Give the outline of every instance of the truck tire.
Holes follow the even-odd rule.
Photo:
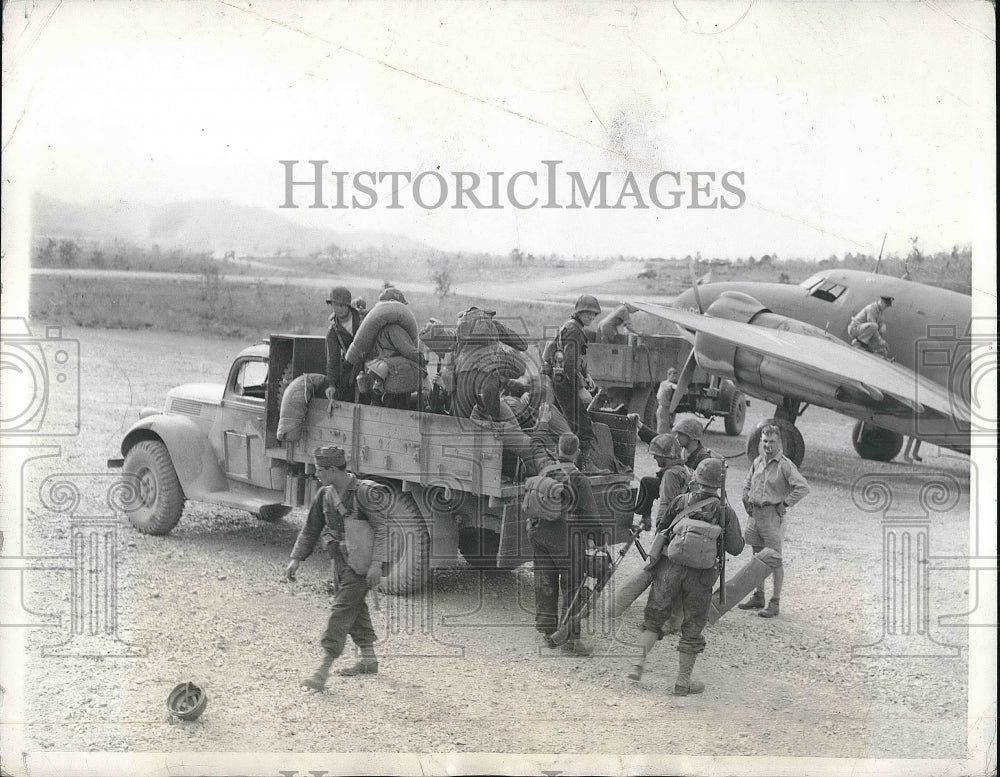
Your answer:
[[[473,527],[464,527],[459,531],[458,542],[458,549],[462,556],[471,567],[479,569],[497,569],[497,556],[500,545],[500,535],[492,530]]]
[[[727,383],[724,387],[720,397],[720,409],[724,410],[723,418],[725,431],[728,436],[737,436],[741,434],[744,426],[746,415],[746,396],[731,383]]]
[[[157,440],[142,440],[132,447],[126,455],[122,472],[135,477],[136,481],[129,480],[138,490],[135,500],[130,500],[126,514],[133,526],[141,533],[160,536],[169,533],[179,522],[183,510],[185,499],[168,451],[164,444]]]
[[[394,502],[388,514],[388,527],[387,548],[389,567],[378,588],[386,594],[405,595],[420,592],[425,586],[429,577],[430,561],[430,536],[417,505],[409,493],[403,493],[394,489]]]

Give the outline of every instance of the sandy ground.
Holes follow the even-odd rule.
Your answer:
[[[319,658],[317,639],[326,617],[325,565],[315,556],[303,565],[297,584],[283,583],[282,572],[303,512],[269,525],[237,512],[190,502],[179,526],[167,537],[143,537],[122,522],[111,542],[117,558],[117,617],[111,637],[141,649],[140,657],[104,659],[43,654],[45,647],[72,643],[72,574],[66,567],[23,572],[23,606],[29,619],[52,616],[53,626],[24,629],[26,750],[347,752],[352,751],[638,753],[914,758],[965,757],[969,634],[964,628],[942,626],[938,618],[970,610],[967,572],[940,570],[933,558],[968,555],[969,461],[927,445],[923,466],[863,462],[849,446],[849,420],[811,408],[801,422],[809,450],[803,469],[813,492],[788,518],[785,589],[781,617],[768,621],[735,609],[707,632],[708,645],[695,670],[708,684],[705,694],[681,699],[670,696],[677,662],[674,637],[660,643],[639,686],[625,680],[644,596],[617,624],[598,614],[588,624],[594,657],[577,659],[542,647],[533,628],[530,570],[483,574],[462,566],[436,574],[427,594],[409,599],[386,597],[375,627],[383,635],[380,675],[361,679],[333,678],[326,693],[303,696],[296,685]],[[81,348],[81,435],[64,439],[58,456],[35,460],[24,469],[23,555],[51,557],[71,554],[70,518],[39,501],[40,486],[52,473],[73,473],[88,498],[101,499],[106,464],[142,405],[161,405],[167,388],[188,381],[221,381],[242,343],[144,332],[68,331]],[[861,475],[877,475],[893,493],[893,516],[927,517],[917,500],[922,486],[935,473],[958,488],[927,523],[926,598],[910,601],[910,612],[929,614],[928,631],[918,617],[894,642],[886,637],[884,579],[883,514],[862,511],[852,498],[852,485]],[[191,679],[210,695],[206,713],[193,723],[171,723],[164,702],[173,685]],[[744,439],[709,433],[705,443],[724,454],[741,451]],[[642,445],[636,474],[652,473],[653,463]],[[746,459],[731,463],[730,483],[742,483]],[[754,401],[747,424],[766,416],[770,407]],[[633,572],[640,563],[633,550],[618,574]],[[749,559],[749,549],[729,566],[730,575]]]

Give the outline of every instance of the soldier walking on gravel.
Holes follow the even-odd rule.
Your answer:
[[[707,622],[713,587],[719,576],[725,553],[736,556],[743,551],[744,543],[736,513],[720,499],[720,489],[724,487],[724,461],[710,457],[701,463],[695,471],[695,486],[691,492],[675,497],[662,516],[656,542],[652,545],[646,568],[653,570],[653,579],[638,640],[643,652],[629,674],[629,679],[638,681],[643,674],[646,657],[664,633],[664,627],[675,609],[683,611],[679,644],[679,670],[674,686],[674,696],[703,692],[705,684],[692,678],[692,671],[698,654],[704,651],[706,643],[703,632]],[[683,549],[685,530],[680,521],[716,526],[717,540],[696,544],[695,554]]]
[[[809,493],[808,483],[791,460],[783,455],[779,427],[770,423],[763,428],[761,436],[761,452],[752,464],[744,482],[742,499],[749,518],[744,540],[752,546],[755,555],[767,547],[781,554],[783,535],[783,520],[788,510]],[[773,573],[773,595],[767,607],[758,614],[769,619],[778,615],[783,576],[780,555]],[[750,599],[738,605],[739,609],[747,610],[764,608],[765,593],[762,580]]]
[[[377,587],[386,555],[387,533],[385,520],[379,512],[363,510],[358,499],[358,485],[376,486],[368,481],[359,481],[355,475],[347,470],[345,452],[337,446],[322,446],[314,451],[317,475],[322,485],[310,508],[307,520],[298,535],[286,572],[288,579],[293,580],[301,562],[311,554],[317,541],[321,540],[331,559],[335,593],[332,609],[321,642],[325,655],[318,669],[301,683],[304,687],[318,691],[324,688],[332,663],[343,652],[348,634],[360,649],[362,658],[355,664],[337,671],[339,675],[350,676],[378,673],[378,663],[374,650],[376,638],[366,601],[367,591]]]

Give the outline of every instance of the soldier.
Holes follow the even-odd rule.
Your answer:
[[[598,335],[601,342],[609,343],[615,342],[618,336],[625,334],[623,330],[636,335],[640,334],[631,324],[630,314],[638,309],[626,303],[617,308],[599,322],[598,327]]]
[[[321,642],[325,656],[314,674],[302,681],[304,688],[319,691],[324,688],[333,661],[342,653],[348,634],[360,649],[361,657],[355,665],[338,670],[339,675],[350,676],[378,673],[378,662],[374,650],[375,635],[365,598],[368,590],[377,588],[386,558],[387,532],[385,518],[375,511],[365,511],[358,503],[359,484],[377,488],[370,481],[359,481],[355,475],[347,470],[345,452],[337,446],[321,446],[314,451],[316,473],[322,485],[311,505],[306,522],[299,533],[286,570],[287,579],[294,581],[300,563],[312,553],[317,540],[321,540],[331,559],[335,593],[332,609]]]
[[[326,335],[326,377],[328,385],[326,392],[327,398],[348,401],[353,397],[352,372],[350,364],[345,361],[344,357],[356,333],[362,317],[361,312],[351,305],[352,297],[349,289],[339,286],[332,289],[326,301],[333,308],[333,312],[329,317],[329,323]]]
[[[850,321],[848,327],[848,336],[852,338],[851,346],[861,348],[891,361],[891,358],[888,344],[884,338],[886,330],[886,325],[883,320],[883,315],[886,309],[892,305],[894,298],[890,296],[881,296],[878,300],[862,308]]]
[[[693,418],[687,418],[676,422],[672,430],[678,442],[685,452],[685,464],[692,472],[704,460],[715,455],[712,451],[702,445],[701,440],[704,428],[700,422]]]
[[[580,440],[573,434],[564,434],[558,440],[558,462],[563,466],[547,470],[550,476],[560,481],[568,490],[563,499],[565,506],[563,516],[557,520],[543,520],[529,521],[528,534],[533,549],[536,617],[536,627],[550,647],[555,647],[550,638],[559,626],[559,603],[560,583],[562,588],[564,617],[570,620],[569,640],[562,645],[563,650],[582,656],[589,656],[593,650],[580,639],[580,622],[568,610],[584,577],[584,556],[585,540],[579,527],[598,516],[598,510],[590,483],[575,465],[579,450]],[[578,598],[573,610],[578,610],[583,601]]]
[[[667,433],[671,431],[673,424],[673,417],[670,411],[670,406],[674,393],[677,388],[677,370],[672,367],[668,369],[666,379],[659,384],[657,391],[657,404],[656,417],[658,433]]]
[[[585,294],[579,297],[574,307],[574,313],[561,327],[556,337],[545,349],[545,372],[552,380],[555,397],[572,430],[580,439],[580,465],[582,470],[590,471],[590,455],[596,444],[596,438],[588,411],[589,397],[594,385],[588,373],[585,358],[588,340],[586,329],[601,311],[599,303],[593,296]]]
[[[510,352],[503,349],[502,344],[521,352],[526,350],[528,344],[522,337],[494,318],[496,312],[472,306],[458,315],[454,361],[455,388],[451,408],[454,416],[469,418],[477,403],[487,415],[495,419],[499,410],[501,384],[520,375],[525,367]]]
[[[690,472],[683,462],[683,452],[675,437],[669,434],[661,434],[655,436],[649,443],[649,450],[657,465],[658,469],[655,475],[641,478],[639,486],[636,505],[634,511],[644,532],[651,529],[651,514],[654,501],[659,498],[659,514],[661,515],[674,498],[686,490],[690,479]]]
[[[783,534],[783,520],[788,510],[809,493],[808,484],[791,460],[783,455],[779,428],[772,423],[763,427],[761,437],[761,452],[753,462],[744,482],[742,500],[749,517],[745,539],[756,555],[766,546],[781,554]],[[778,615],[783,576],[783,569],[780,558],[773,574],[773,595],[766,608],[759,613],[760,617],[770,618]],[[748,610],[764,608],[765,591],[762,581],[750,599],[738,605],[740,609]]]
[[[713,587],[719,576],[725,553],[736,556],[743,551],[744,543],[736,514],[728,505],[722,506],[720,490],[723,486],[724,462],[710,457],[699,465],[694,475],[696,486],[692,492],[676,497],[663,514],[658,530],[664,533],[664,542],[654,542],[646,568],[653,570],[653,580],[638,641],[644,652],[627,677],[635,682],[641,678],[648,654],[663,635],[663,627],[676,607],[683,611],[679,644],[679,670],[674,686],[673,695],[687,695],[704,691],[704,683],[692,678],[691,674],[698,654],[704,650],[706,643],[702,633],[707,623]],[[722,527],[713,560],[699,560],[699,566],[684,564],[680,560],[693,561],[685,556],[678,556],[679,561],[666,556],[666,543],[673,545],[674,536],[670,528],[675,521],[687,517]]]

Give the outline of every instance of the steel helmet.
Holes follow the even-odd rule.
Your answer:
[[[178,684],[168,696],[167,707],[169,714],[174,718],[187,721],[193,721],[201,715],[207,704],[207,694],[199,687],[191,682]]]
[[[574,313],[591,312],[595,314],[601,314],[601,308],[599,303],[594,296],[587,294],[583,294],[577,299],[574,309]]]
[[[717,458],[711,457],[705,459],[699,463],[695,470],[694,477],[695,481],[702,485],[714,488],[720,488],[723,484],[724,462]]]
[[[700,422],[692,418],[687,418],[676,422],[672,430],[674,434],[683,434],[692,439],[696,440],[700,440],[704,430]]]
[[[339,303],[340,304],[351,305],[352,297],[350,290],[345,287],[339,286],[331,289],[331,290],[326,300],[327,304]]]
[[[660,434],[653,438],[649,445],[650,455],[679,460],[682,458],[681,449],[676,439],[672,434]]]

